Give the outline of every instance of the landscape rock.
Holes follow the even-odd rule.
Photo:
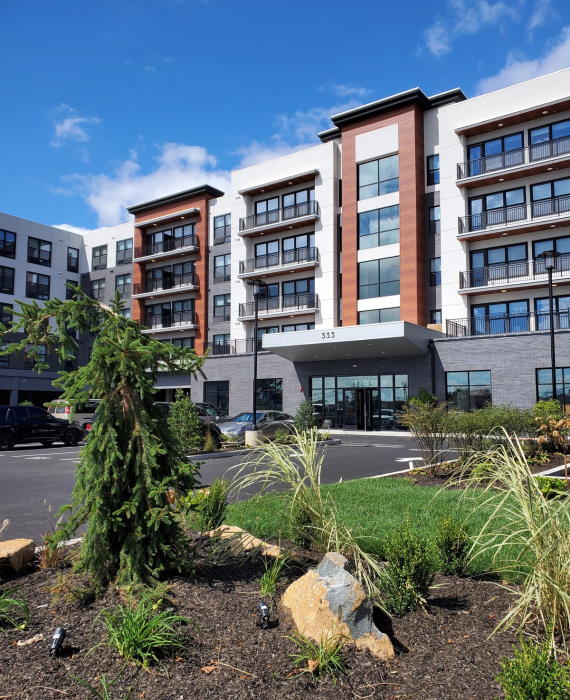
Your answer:
[[[0,568],[9,568],[16,572],[21,571],[28,563],[32,561],[35,555],[35,544],[33,540],[29,539],[12,539],[10,540],[0,541]]]
[[[287,588],[282,598],[282,604],[290,613],[299,632],[317,642],[332,636],[342,636],[352,643],[360,650],[368,649],[374,656],[384,661],[394,658],[394,649],[389,637],[380,631],[373,622],[373,607],[362,586],[348,571],[349,562],[345,557],[335,552],[327,553],[316,569],[311,569]]]
[[[230,539],[235,540],[236,547],[243,551],[259,550],[261,555],[276,558],[282,556],[283,552],[280,547],[265,542],[255,537],[238,526],[222,525],[214,530],[208,531],[202,534],[209,537],[216,537],[220,539]]]

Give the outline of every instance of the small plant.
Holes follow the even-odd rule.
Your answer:
[[[535,478],[541,492],[545,498],[558,498],[570,495],[567,486],[567,482],[558,478],[543,476],[536,476]]]
[[[188,395],[181,389],[177,389],[175,395],[175,400],[171,405],[167,420],[169,430],[174,441],[178,449],[181,459],[185,459],[187,455],[198,452],[202,449],[203,441],[202,424],[195,406]]]
[[[439,553],[442,565],[441,570],[443,574],[450,575],[460,575],[464,574],[466,567],[468,553],[470,545],[470,539],[464,524],[460,521],[453,517],[446,517],[440,523],[436,535],[435,540]]]
[[[295,667],[303,667],[300,673],[309,673],[312,677],[317,678],[327,675],[331,676],[334,682],[337,676],[346,671],[347,665],[342,655],[345,639],[341,636],[332,636],[322,639],[318,643],[298,633],[287,637],[297,647],[297,651],[290,655]]]
[[[472,479],[482,482],[492,480],[494,476],[493,465],[491,462],[486,461],[482,461],[474,465],[471,474]]]
[[[432,475],[436,474],[447,453],[448,427],[449,421],[447,407],[445,403],[436,404],[426,403],[417,399],[411,399],[401,419],[402,424],[408,427],[415,439],[425,465]]]
[[[203,532],[216,529],[223,523],[227,509],[227,503],[229,488],[229,481],[222,479],[216,479],[209,488],[201,490],[202,496],[196,507],[198,529]]]
[[[212,453],[218,451],[218,445],[213,435],[211,430],[207,430],[206,433],[203,446],[203,451],[206,453]]]
[[[303,400],[300,405],[295,416],[294,423],[295,428],[299,431],[308,431],[316,427],[313,403],[309,400]]]
[[[501,686],[506,700],[567,700],[570,696],[570,672],[568,668],[561,665],[553,658],[546,646],[541,646],[522,640],[518,647],[514,647],[515,653],[513,658],[504,658],[501,664],[501,671],[496,680]]]
[[[113,697],[111,693],[111,686],[117,681],[119,676],[111,681],[103,674],[98,680],[95,686],[82,679],[74,677],[79,684],[89,692],[91,698],[95,700],[113,700]],[[129,700],[129,695],[125,695],[119,700]]]
[[[294,436],[287,430],[282,429],[278,429],[275,433],[274,437],[273,437],[272,441],[277,444],[292,444],[294,440]]]
[[[265,571],[260,580],[260,596],[271,596],[275,595],[278,580],[287,562],[288,557],[285,554],[284,556],[274,558],[269,565],[266,558],[264,562]]]
[[[103,610],[101,614],[107,633],[107,644],[116,649],[125,660],[135,662],[146,668],[157,663],[165,656],[185,647],[182,638],[176,627],[190,623],[190,620],[169,610],[159,610],[159,604],[149,595],[145,595],[138,601],[132,599],[128,605],[120,605],[111,610]]]
[[[383,544],[383,554],[387,562],[380,579],[380,587],[382,591],[384,604],[388,612],[398,616],[402,616],[425,605],[427,596],[437,570],[437,558],[432,544],[428,539],[411,529],[408,523]]]
[[[66,603],[75,603],[81,607],[85,607],[93,603],[102,592],[102,588],[96,585],[87,578],[82,580],[79,577],[67,574],[58,574],[56,582],[50,589],[52,600],[56,605],[61,602]]]
[[[11,627],[19,629],[25,629],[29,621],[29,609],[25,600],[20,596],[11,591],[5,590],[0,593],[0,627]]]

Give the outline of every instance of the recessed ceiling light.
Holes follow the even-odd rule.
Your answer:
[[[289,180],[288,185],[292,185],[293,183],[294,182],[290,181]]]
[[[508,233],[507,232],[503,232],[502,235],[504,237],[508,236]]]
[[[551,224],[550,227],[550,228],[554,228],[557,226],[555,224]]]
[[[506,289],[502,289],[501,291],[502,293],[506,293],[508,291]]]
[[[498,123],[498,127],[502,127],[504,124],[505,123],[502,122]]]
[[[504,178],[499,178],[499,182],[504,182]]]
[[[548,167],[547,169],[548,171],[552,171],[553,169],[553,167]]]
[[[543,110],[542,113],[544,115],[548,114],[548,110]]]

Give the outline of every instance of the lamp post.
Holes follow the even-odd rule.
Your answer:
[[[259,298],[266,296],[267,287],[266,283],[260,280],[252,280],[249,284],[253,287],[254,307],[254,326],[253,349],[253,388],[252,403],[253,415],[252,430],[247,432],[255,433],[248,438],[246,432],[246,443],[250,444],[254,447],[257,443],[257,433],[258,429],[257,422],[257,376],[258,354],[258,325],[259,303]]]
[[[556,368],[555,345],[554,320],[553,276],[553,272],[556,268],[556,261],[558,254],[553,250],[547,250],[536,257],[544,262],[544,267],[548,274],[549,310],[550,341],[551,363],[551,375],[553,399],[556,399]]]

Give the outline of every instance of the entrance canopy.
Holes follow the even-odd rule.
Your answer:
[[[324,329],[278,333],[268,333],[263,336],[263,349],[271,351],[293,362],[304,362],[328,360],[336,360],[385,356],[410,356],[426,354],[430,340],[444,337],[443,334],[405,321],[339,327]]]

